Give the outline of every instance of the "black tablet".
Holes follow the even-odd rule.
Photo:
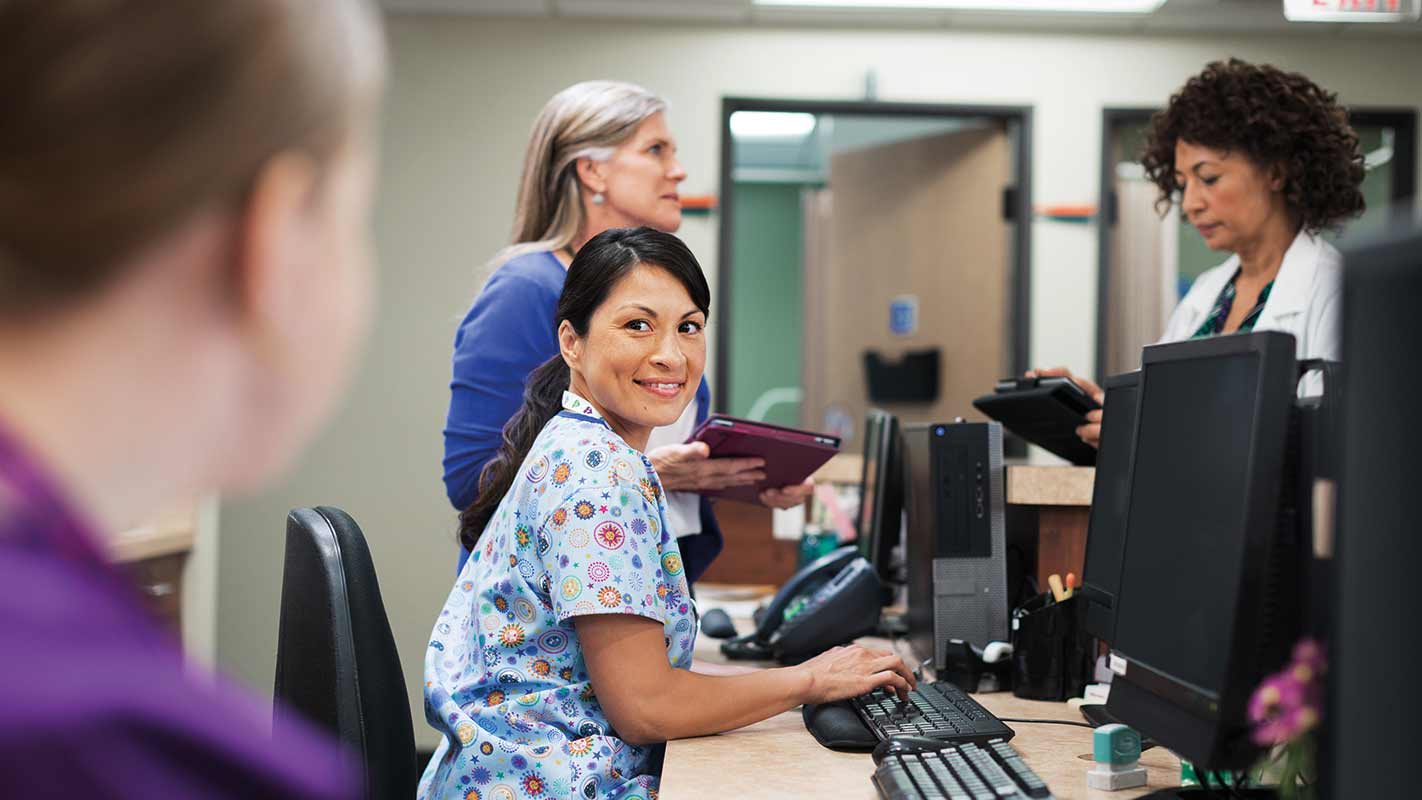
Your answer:
[[[999,381],[993,393],[981,396],[972,402],[975,407],[990,418],[1000,422],[1015,434],[1077,465],[1091,466],[1095,464],[1097,451],[1077,436],[1076,429],[1086,423],[1086,412],[1101,408],[1094,398],[1066,377],[1043,377],[1039,378],[1009,378]]]

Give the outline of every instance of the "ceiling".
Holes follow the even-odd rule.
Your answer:
[[[794,26],[901,28],[920,30],[927,28],[994,30],[1034,30],[1160,34],[1207,32],[1315,36],[1422,36],[1422,22],[1395,24],[1351,24],[1287,23],[1282,14],[1282,0],[1167,0],[1161,8],[1148,15],[925,11],[921,10],[861,10],[806,8],[778,8],[753,6],[752,0],[379,0],[382,6],[393,13],[427,13],[553,19],[633,20],[673,23],[680,22],[759,27]]]

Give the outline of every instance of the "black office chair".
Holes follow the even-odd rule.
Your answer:
[[[415,794],[419,774],[410,711],[402,670],[366,541],[356,522],[339,508],[324,507],[294,509],[288,516],[274,697],[332,732],[350,752],[360,758],[365,798],[410,798]]]

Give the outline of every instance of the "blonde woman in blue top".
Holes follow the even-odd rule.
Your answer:
[[[466,514],[482,531],[436,623],[425,661],[426,718],[445,735],[420,782],[420,798],[654,797],[663,741],[709,734],[747,725],[809,702],[828,702],[887,686],[905,694],[915,682],[906,665],[894,654],[855,646],[835,649],[796,667],[704,675],[691,669],[696,622],[675,530],[669,530],[665,492],[645,448],[651,430],[677,419],[692,400],[704,368],[709,289],[694,257],[675,236],[642,228],[606,230],[585,245],[572,262],[558,305],[558,354],[531,375],[522,408],[511,421],[479,496]]]
[[[444,430],[444,481],[450,502],[464,513],[479,496],[485,469],[498,452],[503,429],[519,408],[530,373],[558,352],[556,311],[568,267],[579,248],[603,230],[643,226],[674,233],[683,221],[678,186],[688,176],[677,155],[676,141],[666,117],[667,103],[660,97],[634,84],[600,80],[577,83],[550,98],[534,123],[526,151],[514,215],[512,242],[490,261],[491,274],[455,334],[448,412]],[[711,458],[703,443],[684,443],[710,410],[710,387],[702,381],[684,413],[652,433],[646,452],[662,476],[690,580],[695,581],[721,551],[722,538],[710,500],[698,493],[759,482],[765,477],[762,460],[753,458]],[[787,508],[804,503],[813,487],[806,484],[764,490],[759,500],[767,506]],[[459,569],[480,531],[461,518]]]

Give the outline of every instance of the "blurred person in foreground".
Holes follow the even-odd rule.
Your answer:
[[[110,537],[169,504],[215,490],[236,492],[260,486],[286,467],[332,409],[367,324],[371,288],[368,214],[373,176],[373,121],[383,83],[384,53],[377,15],[357,0],[248,0],[238,3],[143,3],[118,0],[3,0],[0,4],[0,374],[0,753],[0,795],[20,798],[335,798],[356,796],[353,771],[333,741],[228,682],[185,663],[177,642],[150,615],[134,587],[110,562]]]

